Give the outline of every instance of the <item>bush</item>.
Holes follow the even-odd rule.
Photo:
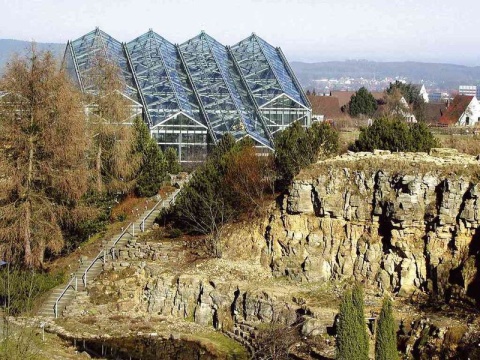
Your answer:
[[[359,138],[354,143],[350,145],[349,149],[353,151],[372,151],[376,149],[388,150],[393,151],[416,152],[420,151],[427,152],[433,147],[438,147],[438,141],[424,123],[407,124],[404,120],[397,118],[381,117],[373,122],[372,127],[361,127]]]

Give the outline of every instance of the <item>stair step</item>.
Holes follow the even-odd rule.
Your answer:
[[[87,281],[93,279],[103,271],[103,260],[101,256],[92,264],[95,258],[88,259],[81,262],[79,268],[73,273],[77,278],[77,291],[73,289],[74,283],[65,291],[66,283],[52,290],[48,297],[38,312],[39,315],[47,317],[54,317],[54,309],[56,302],[59,310],[59,313],[69,305],[72,300],[81,292],[88,290],[83,284],[83,279],[86,269],[89,269],[87,276]],[[101,243],[104,249],[109,251],[114,246],[117,253],[119,249],[125,246],[128,242],[136,237],[132,234],[139,235],[142,231],[142,224],[145,231],[153,226],[156,216],[165,208],[169,207],[173,196],[171,196],[164,200],[165,207],[162,203],[154,210],[148,209],[143,211],[140,217],[132,223],[133,227],[126,230],[122,229],[120,233],[108,239],[103,239]],[[106,259],[111,262],[111,256],[107,255]],[[57,303],[57,299],[62,294],[62,298]],[[178,190],[173,194],[175,195],[181,190]]]

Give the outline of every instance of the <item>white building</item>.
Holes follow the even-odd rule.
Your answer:
[[[440,124],[446,126],[473,126],[480,122],[480,104],[475,96],[457,95],[447,109],[439,121]]]
[[[459,95],[475,96],[476,98],[477,94],[477,86],[473,85],[460,85],[459,88]]]

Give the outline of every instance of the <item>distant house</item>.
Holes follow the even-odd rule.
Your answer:
[[[455,97],[442,116],[439,121],[439,125],[444,126],[472,126],[477,124],[480,120],[480,105],[476,97],[477,96],[457,95]]]
[[[424,85],[422,84],[413,84],[413,86],[418,92],[418,93],[422,99],[423,99],[425,103],[429,103],[429,96]]]
[[[383,104],[379,105],[373,117],[380,117],[386,115],[398,115],[402,117],[406,122],[411,123],[416,123],[417,120],[413,112],[412,105],[409,105],[405,98],[402,96],[398,99],[399,103],[393,110],[387,104]]]
[[[436,125],[438,124],[440,119],[443,115],[446,112],[447,108],[446,102],[437,103],[433,103],[431,102],[426,104],[425,105],[425,122],[431,125]]]
[[[449,94],[445,92],[433,92],[428,95],[429,97],[429,103],[445,103],[449,98]]]
[[[337,119],[347,116],[341,112],[338,98],[331,96],[326,96],[308,95],[308,98],[311,104],[312,108],[312,121],[324,121]]]

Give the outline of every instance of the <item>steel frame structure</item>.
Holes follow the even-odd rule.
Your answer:
[[[275,48],[254,33],[250,36],[231,47],[231,52],[235,58],[252,94],[259,105],[259,109],[266,120],[267,126],[273,134],[286,128],[293,122],[300,121],[305,127],[310,126],[311,120],[311,106],[298,81],[279,48]]]
[[[68,42],[64,58],[64,65],[83,92],[95,92],[93,85],[88,83],[88,74],[94,64],[95,58],[100,55],[120,66],[126,86],[124,94],[137,103],[141,103],[145,120],[149,125],[151,134],[162,148],[175,147],[182,162],[204,160],[209,142],[216,143],[228,131],[238,140],[249,137],[253,139],[257,147],[266,150],[273,150],[274,133],[282,130],[295,121],[299,121],[305,126],[309,126],[311,119],[311,106],[282,52],[254,34],[231,47],[226,47],[204,32],[180,45],[174,45],[151,30],[128,43],[121,43],[97,28],[77,40]]]

